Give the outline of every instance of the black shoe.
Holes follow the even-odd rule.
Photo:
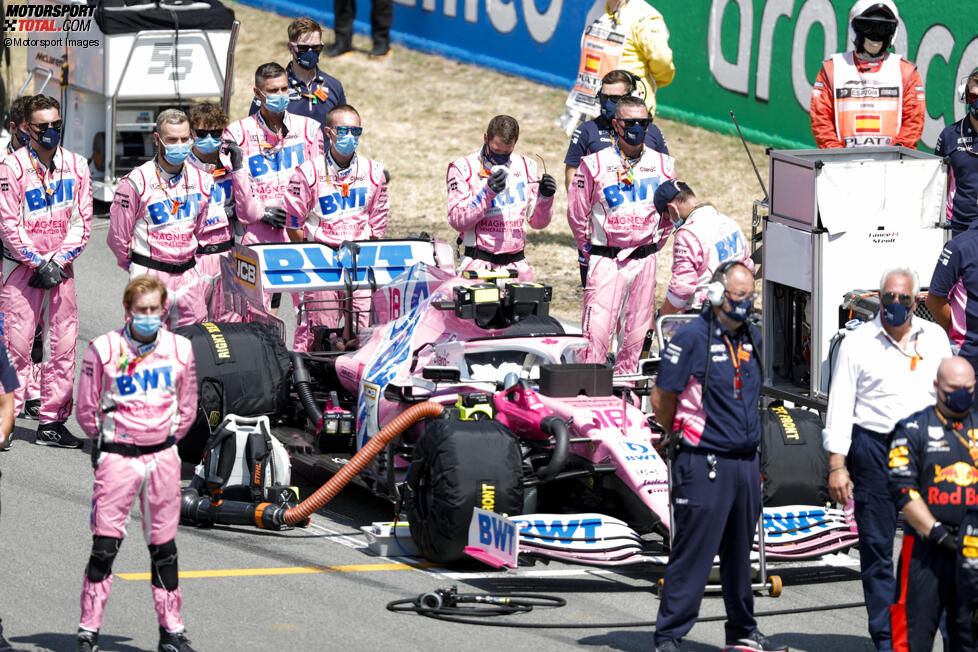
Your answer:
[[[82,448],[83,442],[71,434],[65,426],[64,423],[59,421],[39,425],[36,434],[35,444],[42,445],[66,448]]]
[[[372,48],[369,53],[369,57],[374,59],[385,58],[390,55],[391,50],[389,43],[374,43]]]
[[[13,646],[7,641],[0,631],[0,652],[8,652],[14,650]]]
[[[77,652],[98,652],[99,648],[97,644],[98,642],[98,633],[83,629],[79,629],[77,635]]]
[[[680,646],[679,642],[673,639],[669,639],[655,644],[654,652],[680,652]]]
[[[190,642],[186,636],[186,632],[171,633],[160,627],[160,638],[158,646],[158,652],[196,652],[189,644]]]
[[[753,652],[757,651],[764,652],[787,652],[789,648],[785,645],[776,644],[767,639],[759,630],[755,630],[746,637],[741,638],[734,642],[727,642],[724,651]]]
[[[34,420],[39,420],[39,414],[41,403],[40,398],[33,398],[25,401],[25,403],[18,417],[19,418]]]
[[[4,443],[0,448],[0,452],[5,452],[10,450],[13,437],[12,431],[6,439]],[[0,650],[4,649],[1,645]],[[2,631],[0,631],[0,634],[2,634]]]
[[[326,56],[329,58],[336,58],[348,55],[354,52],[351,45],[347,44],[335,43],[326,50]]]

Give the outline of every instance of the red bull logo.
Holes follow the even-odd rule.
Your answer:
[[[935,465],[935,474],[934,483],[949,482],[953,483],[961,487],[968,487],[974,484],[978,483],[978,469],[973,465],[962,462],[957,462],[952,465],[942,467],[939,465]]]

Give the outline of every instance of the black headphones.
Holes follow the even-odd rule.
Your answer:
[[[630,71],[622,69],[618,69],[618,72],[621,72],[628,76],[630,87],[627,94],[644,100],[645,92],[639,91],[639,86],[646,86],[645,82],[639,77]],[[601,94],[599,90],[599,95]]]
[[[967,89],[971,81],[978,81],[978,67],[976,67],[963,80],[958,88],[960,100],[966,104],[968,104],[967,99]]]

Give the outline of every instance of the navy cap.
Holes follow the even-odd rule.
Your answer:
[[[658,186],[654,194],[653,202],[656,210],[659,215],[665,215],[666,211],[666,205],[675,198],[680,191],[689,189],[689,186],[684,182],[677,179],[669,179]]]

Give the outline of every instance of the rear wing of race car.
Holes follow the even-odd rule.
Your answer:
[[[446,243],[429,239],[346,241],[337,249],[314,242],[236,245],[229,256],[222,261],[222,280],[226,294],[262,306],[264,293],[311,291],[351,291],[359,289],[375,290],[387,284],[417,263],[451,269],[454,261],[451,247]]]

